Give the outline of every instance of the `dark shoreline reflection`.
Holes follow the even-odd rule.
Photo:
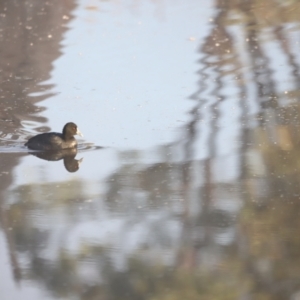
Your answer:
[[[27,152],[30,154],[44,160],[51,161],[58,161],[63,159],[63,162],[65,167],[68,172],[77,172],[79,169],[80,164],[83,160],[83,157],[78,160],[75,159],[75,158],[77,154],[77,150],[75,147],[74,149],[54,150],[55,151],[34,152]]]

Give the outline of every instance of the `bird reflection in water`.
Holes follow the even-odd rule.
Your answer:
[[[69,172],[74,172],[78,171],[80,164],[83,160],[83,158],[76,160],[75,157],[77,155],[77,151],[76,147],[71,149],[55,150],[51,151],[37,152],[30,152],[28,153],[42,159],[50,161],[58,161],[63,159],[65,168]]]

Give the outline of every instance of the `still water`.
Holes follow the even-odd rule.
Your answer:
[[[0,4],[0,233],[1,300],[27,299],[34,300],[46,299],[177,300],[221,299],[300,300],[300,138],[300,55],[300,5],[298,1],[265,1],[133,0],[116,1],[82,0],[22,1],[2,0]],[[74,121],[83,133],[77,150],[66,155],[29,152],[23,145],[29,137],[41,132],[62,130],[63,124]]]

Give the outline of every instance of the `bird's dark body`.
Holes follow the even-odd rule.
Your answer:
[[[77,142],[75,138],[73,136],[68,138],[69,139],[64,139],[63,135],[61,133],[51,132],[49,133],[45,133],[37,135],[29,139],[27,143],[24,145],[26,146],[30,149],[35,150],[55,150],[68,149],[77,147]]]
[[[72,122],[68,122],[64,127],[62,133],[54,132],[45,133],[39,134],[29,139],[25,144],[29,149],[36,150],[43,150],[43,151],[71,149],[77,147],[77,142],[73,135],[82,135],[78,129],[76,124]]]

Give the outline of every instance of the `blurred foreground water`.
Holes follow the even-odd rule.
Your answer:
[[[300,226],[300,110],[299,101],[300,75],[299,71],[300,5],[299,1],[197,1],[193,0],[163,1],[105,1],[89,0],[17,1],[5,0],[0,3],[0,222],[1,299],[82,299],[86,300],[107,299],[149,300],[248,299],[300,299],[300,241],[297,230]],[[50,130],[59,132],[67,121],[75,121],[84,134],[77,151],[47,155],[36,152],[29,154],[23,144],[31,135]]]

